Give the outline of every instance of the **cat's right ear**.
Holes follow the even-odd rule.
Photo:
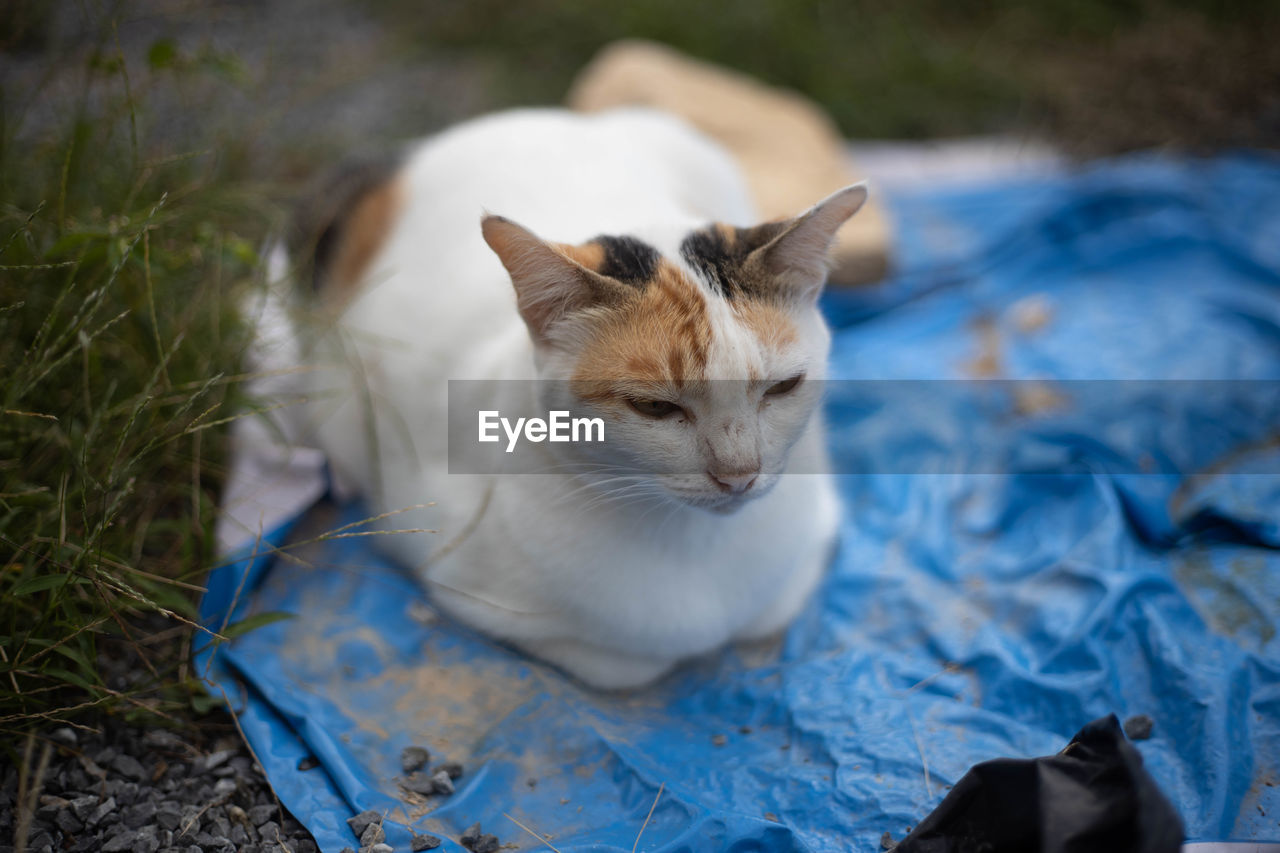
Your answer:
[[[536,344],[549,344],[551,329],[558,321],[575,312],[591,306],[614,302],[625,293],[617,283],[589,269],[569,256],[567,248],[546,242],[522,226],[501,216],[487,215],[482,219],[481,230],[486,242],[499,258],[510,275],[516,293],[518,309]]]

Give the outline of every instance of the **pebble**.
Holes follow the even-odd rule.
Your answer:
[[[414,772],[403,778],[401,784],[408,790],[414,793],[425,795],[430,795],[436,793],[436,786],[434,778],[422,772]]]
[[[477,822],[462,833],[459,838],[460,843],[469,848],[480,838],[482,832],[480,823]]]
[[[402,750],[400,757],[402,770],[406,774],[412,773],[421,769],[430,761],[430,753],[424,748],[417,746],[409,746]]]
[[[1132,741],[1137,741],[1150,739],[1154,723],[1151,717],[1145,714],[1139,714],[1127,718],[1123,724],[1124,734]]]
[[[434,767],[431,771],[432,776],[444,771],[451,779],[456,780],[462,776],[464,768],[460,763],[454,762],[444,762]]]
[[[115,811],[117,805],[114,797],[109,797],[107,800],[99,804],[95,810],[90,814],[85,822],[90,827],[96,826],[108,815]]]
[[[881,835],[880,844],[881,848],[886,851],[891,850],[896,846],[896,842],[890,832],[886,831]]]
[[[361,837],[365,829],[369,824],[377,822],[380,823],[382,819],[381,814],[374,810],[366,810],[350,818],[346,821],[357,838]]]
[[[128,778],[138,781],[143,780],[147,775],[146,771],[142,764],[135,758],[126,754],[122,754],[116,756],[109,764],[115,771]]]
[[[124,825],[132,829],[137,829],[145,825],[153,823],[158,811],[158,805],[153,801],[148,800],[125,809],[122,818]]]
[[[452,778],[444,771],[437,771],[431,778],[435,792],[446,795],[452,795],[455,790]]]
[[[371,846],[385,841],[385,833],[380,822],[368,824],[360,836],[360,842],[363,847]]]
[[[260,827],[275,817],[277,813],[277,807],[273,804],[266,804],[251,807],[247,813],[247,817],[250,823],[255,827]]]
[[[479,821],[470,827],[460,836],[459,841],[473,853],[494,853],[500,846],[500,842],[496,836],[491,834],[483,834]]]
[[[423,834],[421,835],[414,832],[411,837],[410,847],[413,853],[421,853],[421,851],[431,850],[439,847],[442,843],[441,839],[431,835]]]
[[[203,760],[203,768],[206,772],[212,770],[225,762],[237,753],[235,749],[227,749],[217,751],[209,754]]]
[[[495,853],[501,845],[499,840],[495,835],[489,834],[484,834],[471,846],[472,853]]]

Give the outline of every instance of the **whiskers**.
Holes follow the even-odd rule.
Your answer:
[[[572,485],[564,491],[558,493],[545,507],[559,507],[571,501],[580,501],[580,510],[587,511],[608,506],[635,504],[646,507],[646,515],[655,508],[675,503],[662,487],[650,475],[632,467],[614,464],[575,461],[560,464],[544,472],[553,475],[564,475]]]

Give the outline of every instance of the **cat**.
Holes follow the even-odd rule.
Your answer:
[[[820,399],[831,335],[817,307],[833,235],[864,203],[865,185],[847,186],[794,218],[757,224],[743,178],[725,150],[673,117],[639,108],[586,115],[548,109],[510,111],[472,120],[419,143],[395,164],[350,169],[310,217],[326,226],[308,254],[306,313],[314,437],[327,455],[336,492],[361,495],[388,527],[431,529],[376,537],[394,558],[417,571],[436,606],[462,622],[546,661],[596,689],[645,686],[683,661],[736,641],[774,636],[792,621],[816,587],[833,548],[839,510],[825,455]],[[608,453],[586,443],[537,444],[545,474],[449,473],[448,379],[531,380],[492,383],[489,409],[516,412],[557,393],[563,406],[601,419],[610,436]],[[788,467],[803,453],[808,474]]]

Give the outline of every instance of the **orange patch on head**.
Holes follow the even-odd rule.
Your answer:
[[[586,243],[581,245],[561,244],[555,244],[556,250],[569,259],[594,272],[598,272],[603,265],[605,256],[604,248],[597,243]]]
[[[338,242],[333,251],[320,291],[321,298],[333,305],[340,305],[348,301],[357,291],[370,264],[387,239],[393,224],[404,204],[405,191],[400,180],[390,180],[371,190],[359,199],[349,215],[344,219]]]
[[[625,393],[651,396],[663,389],[677,390],[686,383],[701,378],[707,363],[711,329],[705,297],[696,284],[672,264],[662,259],[657,265],[654,276],[621,305],[598,317],[591,340],[581,353],[573,379],[591,389],[591,396],[598,398]]]
[[[773,349],[778,350],[795,343],[798,337],[798,331],[792,318],[787,311],[774,303],[755,300],[744,300],[733,304],[735,312],[740,321],[765,345]]]

